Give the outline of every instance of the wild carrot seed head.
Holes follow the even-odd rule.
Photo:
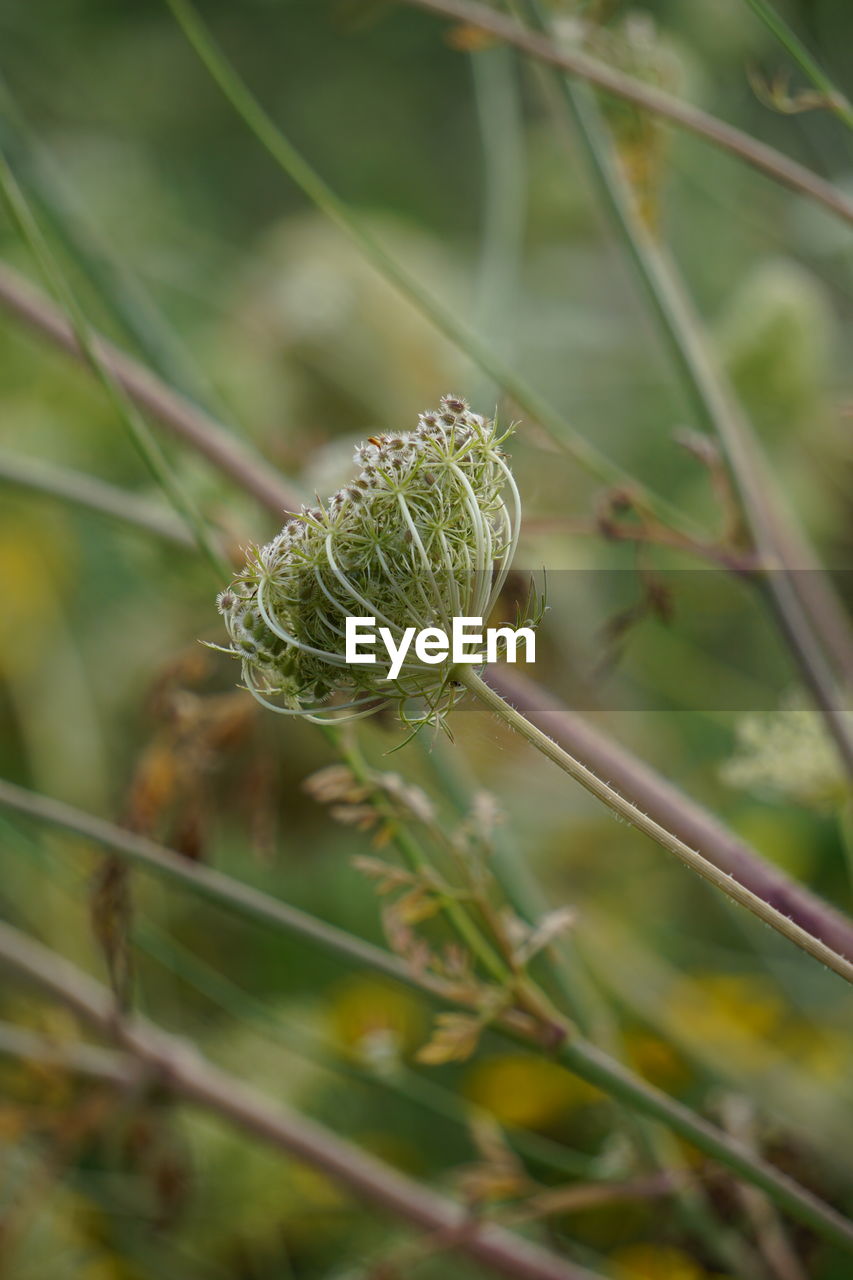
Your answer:
[[[450,632],[454,615],[488,618],[508,571],[517,540],[521,513],[517,489],[500,446],[509,432],[500,434],[496,423],[472,412],[464,400],[446,395],[437,410],[423,414],[412,432],[372,437],[354,451],[359,474],[320,507],[302,510],[265,546],[251,548],[244,571],[218,599],[230,640],[229,652],[241,661],[245,685],[262,703],[281,713],[328,720],[346,709],[354,718],[395,701],[404,720],[414,718],[406,706],[413,698],[422,702],[416,721],[439,720],[457,697],[450,661],[427,666],[410,654],[393,684],[379,649],[375,666],[346,664],[344,634],[346,616],[375,617],[378,626],[389,627],[397,644],[405,628],[438,626]],[[335,692],[346,694],[342,704],[328,701]]]

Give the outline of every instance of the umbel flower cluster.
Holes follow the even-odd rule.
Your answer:
[[[217,599],[231,642],[227,651],[241,661],[244,684],[261,703],[278,712],[320,720],[358,718],[396,702],[401,717],[410,724],[439,720],[458,696],[451,661],[429,666],[408,655],[394,681],[388,680],[389,664],[349,665],[345,657],[345,625],[347,616],[374,617],[379,627],[387,627],[398,644],[405,628],[439,627],[450,633],[454,616],[488,619],[507,575],[517,542],[521,516],[519,494],[501,446],[511,431],[499,433],[496,422],[472,413],[466,401],[447,395],[437,411],[422,414],[413,432],[372,437],[354,451],[359,474],[324,505],[301,510],[267,546],[251,548],[245,570]]]

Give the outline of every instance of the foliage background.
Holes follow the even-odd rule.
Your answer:
[[[8,1],[0,12],[3,143],[119,281],[142,328],[171,333],[169,372],[302,485],[323,492],[345,475],[353,441],[382,427],[403,428],[451,388],[490,408],[497,392],[391,291],[280,173],[230,110],[159,2]],[[631,471],[711,527],[721,518],[705,470],[673,439],[692,411],[591,189],[581,156],[556,130],[529,71],[499,49],[462,50],[435,19],[402,6],[246,1],[203,6],[217,37],[275,118],[396,256],[480,327],[586,434]],[[349,862],[368,837],[333,824],[299,785],[329,754],[310,726],[260,716],[196,638],[219,639],[210,575],[189,554],[108,520],[5,485],[0,490],[0,772],[35,789],[121,820],[361,935],[381,940],[375,893]],[[459,713],[445,761],[501,798],[505,839],[545,882],[550,900],[577,906],[577,946],[627,1059],[650,1079],[699,1106],[728,1089],[765,1092],[767,1148],[825,1195],[844,1196],[839,1147],[849,1142],[851,1036],[841,985],[692,880],[636,834],[612,820],[479,711]],[[767,712],[797,681],[753,595],[715,580],[710,609],[693,560],[654,550],[648,558],[673,588],[673,617],[645,614],[624,635],[606,622],[643,595],[632,550],[590,535],[601,488],[524,423],[512,448],[531,526],[520,561],[554,571],[537,678],[559,688],[778,863],[848,907],[851,854],[832,776],[799,790],[812,721],[735,788],[724,777],[745,711]],[[0,1214],[13,1242],[0,1264],[12,1277],[346,1276],[362,1256],[380,1256],[398,1234],[318,1176],[266,1153],[211,1121],[160,1106],[118,1116],[79,1139],[69,1118],[69,1080],[4,1066],[0,1107]],[[613,107],[609,115],[655,231],[672,249],[769,453],[779,483],[843,584],[850,555],[851,238],[832,218],[694,139],[641,127],[633,113]],[[414,998],[137,876],[133,879],[137,1002],[236,1071],[416,1175],[448,1184],[475,1156],[469,1132],[373,1085],[320,1065],[305,1048],[319,1036],[333,1065],[364,1061],[384,1033],[409,1061],[428,1035],[428,1011]],[[775,73],[787,59],[740,0],[643,5],[654,32],[634,25],[662,82],[851,187],[850,134],[824,111],[784,115],[758,100],[746,69]],[[149,479],[91,379],[4,319],[0,325],[0,442],[11,450],[75,467],[156,499]],[[609,1104],[569,1076],[486,1040],[474,1061],[428,1073],[508,1126],[527,1126],[575,1151],[618,1161],[620,1140]],[[97,972],[104,966],[89,926],[92,849],[3,815],[0,822],[0,912]],[[653,1203],[561,1216],[550,1234],[619,1277],[707,1278],[720,1267],[678,1229],[667,1206]],[[187,451],[165,445],[184,482],[237,543],[271,533],[269,519]],[[853,82],[853,11],[841,0],[786,6],[790,18],[841,84]],[[81,251],[52,234],[92,319],[120,342],[134,344],[92,285]],[[2,1013],[65,1036],[68,1020],[3,981]],[[423,754],[413,747],[381,764],[424,782],[447,823],[455,820]],[[498,259],[486,247],[489,181],[509,212]],[[840,1280],[844,1265],[802,1240],[811,1276]],[[365,746],[377,762],[401,735],[392,725],[366,727]],[[35,276],[25,246],[0,222],[1,256]],[[625,31],[627,5],[600,6],[608,31]],[[422,1270],[464,1276],[474,1269],[442,1258]],[[498,160],[483,159],[496,118],[503,121]]]

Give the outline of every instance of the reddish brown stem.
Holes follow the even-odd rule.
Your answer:
[[[137,406],[207,459],[280,519],[286,510],[298,510],[301,500],[274,469],[189,400],[170,388],[143,365],[101,337],[96,344],[98,358]],[[78,359],[84,357],[71,325],[56,306],[36,290],[18,273],[4,265],[0,267],[0,305],[48,339],[57,347]]]
[[[784,154],[695,106],[572,48],[559,48],[545,36],[529,30],[483,4],[470,0],[404,0],[410,4],[482,30],[539,60],[652,113],[734,155],[783,185],[822,204],[848,223],[853,224],[853,202],[834,185]]]
[[[465,1208],[421,1185],[312,1120],[266,1098],[205,1060],[189,1042],[172,1037],[141,1017],[117,1023],[111,993],[74,966],[11,927],[0,923],[0,963],[74,1009],[92,1028],[119,1041],[124,1049],[179,1097],[220,1116],[269,1145],[312,1166],[367,1203],[418,1228],[453,1241],[456,1248],[495,1273],[516,1280],[597,1280],[591,1273],[499,1227],[469,1219]]]

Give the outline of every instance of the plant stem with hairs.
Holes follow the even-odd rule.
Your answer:
[[[616,814],[670,852],[689,868],[849,983],[853,984],[853,963],[816,939],[761,898],[720,870],[700,853],[639,809],[635,804],[621,795],[609,784],[568,753],[507,702],[469,666],[457,666],[456,678],[491,711]]]
[[[670,780],[564,704],[550,692],[504,663],[488,665],[483,675],[495,691],[590,771],[608,778],[614,788],[692,848],[699,848],[724,875],[749,889],[839,954],[853,961],[853,920],[817,897],[805,886],[790,879],[783,871],[756,855],[743,841],[717,817],[685,794]]]
[[[456,397],[443,396],[438,409],[422,413],[413,431],[372,437],[355,451],[360,473],[321,506],[301,511],[268,545],[248,549],[246,566],[217,598],[230,645],[224,650],[240,663],[243,684],[263,706],[285,717],[300,716],[324,725],[364,718],[393,705],[407,725],[443,724],[466,686],[540,751],[622,817],[738,903],[852,984],[853,963],[777,911],[775,907],[730,877],[561,748],[496,693],[474,670],[475,655],[463,662],[448,650],[425,663],[404,653],[395,668],[373,655],[365,662],[352,662],[343,637],[353,610],[384,625],[387,636],[401,645],[421,628],[444,624],[445,642],[453,617],[489,619],[512,562],[522,518],[521,498],[502,446],[508,435]],[[408,707],[413,701],[423,709],[414,717]]]

